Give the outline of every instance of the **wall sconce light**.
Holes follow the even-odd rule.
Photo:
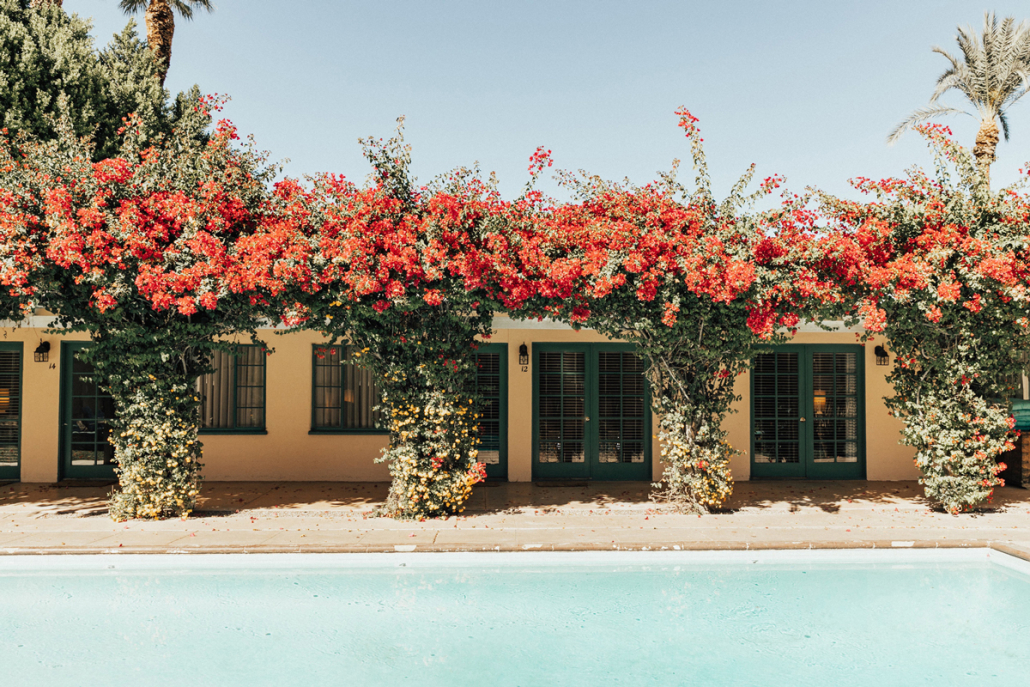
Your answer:
[[[529,354],[527,345],[524,343],[519,346],[519,366],[527,366],[529,363]]]
[[[877,345],[874,350],[876,358],[876,365],[881,366],[885,366],[889,364],[889,355],[887,350],[881,345]]]
[[[44,341],[41,340],[39,345],[34,352],[34,362],[48,362],[50,347],[51,347],[50,342]]]

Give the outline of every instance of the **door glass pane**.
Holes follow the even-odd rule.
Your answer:
[[[843,353],[819,352],[812,355],[813,375],[813,422],[814,444],[813,461],[819,463],[858,463],[857,441],[858,437],[857,410],[858,403],[857,392],[857,354],[851,352]]]
[[[478,461],[488,465],[500,465],[502,439],[501,434],[501,362],[499,353],[480,353],[476,355],[477,367],[477,388],[480,398],[479,414],[480,418],[477,429],[480,442],[478,456]]]
[[[84,443],[74,442],[76,436],[73,431],[73,442],[71,448],[71,464],[74,466],[92,466],[96,464],[95,455],[95,447],[93,443]]]
[[[501,353],[476,353],[476,388],[479,392],[479,423],[477,430],[479,437],[479,461],[489,466],[501,465]]]
[[[72,466],[92,467],[93,466],[114,465],[114,451],[108,440],[110,432],[110,422],[115,416],[114,400],[96,384],[93,378],[93,369],[76,354],[73,358],[69,415],[69,430],[71,435],[70,462]]]
[[[563,444],[563,452],[561,458],[561,462],[568,463],[581,463],[585,462],[584,444],[581,442],[567,442]]]
[[[643,363],[635,354],[625,352],[603,351],[598,354],[599,382],[598,386],[599,400],[600,463],[644,463],[644,415],[645,403],[644,394]]]
[[[585,352],[541,352],[538,361],[538,460],[542,463],[585,463]]]
[[[756,463],[798,463],[800,459],[800,438],[799,353],[767,353],[758,355],[752,364],[754,384],[752,402],[752,429],[754,437],[754,459]]]

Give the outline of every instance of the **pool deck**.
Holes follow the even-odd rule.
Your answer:
[[[931,509],[916,482],[746,482],[738,483],[726,509],[704,516],[669,513],[649,500],[650,485],[643,483],[509,483],[477,486],[464,515],[418,523],[369,516],[388,491],[384,483],[209,482],[205,485],[196,515],[184,520],[114,522],[108,517],[105,500],[111,484],[67,483],[44,485],[15,483],[0,486],[0,554],[121,553],[218,553],[592,550],[718,550],[735,549],[993,547],[1030,560],[1030,489],[1001,488],[988,508],[956,517]]]

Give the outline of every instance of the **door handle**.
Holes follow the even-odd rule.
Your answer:
[[[805,422],[806,421],[804,417],[802,417],[798,420],[801,422]]]
[[[586,422],[590,421],[589,415],[584,417],[584,422]]]

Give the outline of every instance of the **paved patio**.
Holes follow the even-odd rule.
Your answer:
[[[0,487],[0,554],[96,553],[313,552],[714,549],[991,546],[1030,557],[1030,490],[1003,487],[989,508],[956,517],[931,509],[915,482],[739,482],[725,510],[705,516],[671,514],[649,500],[650,487],[647,483],[487,484],[476,488],[465,515],[413,523],[370,516],[387,493],[386,483],[211,482],[205,485],[197,514],[186,520],[115,523],[108,518],[105,500],[111,484],[63,483],[57,485],[9,484]]]

